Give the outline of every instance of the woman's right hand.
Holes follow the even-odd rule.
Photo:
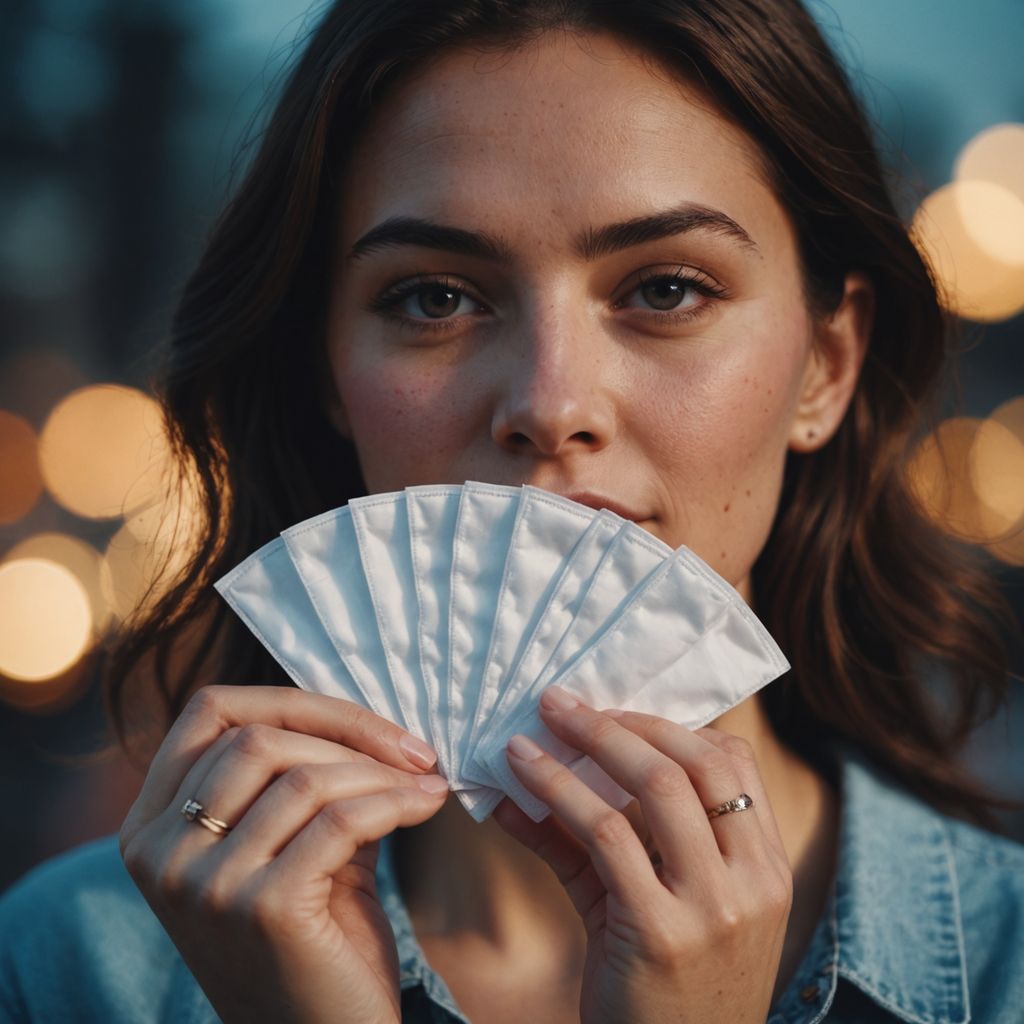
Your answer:
[[[396,829],[426,821],[443,806],[448,785],[431,768],[431,749],[394,724],[351,702],[285,687],[217,685],[199,689],[173,725],[152,762],[145,782],[120,831],[120,850],[127,869],[223,1021],[382,1024],[401,1021],[397,952],[391,925],[378,900],[374,877],[380,838]],[[184,818],[181,809],[187,799],[197,800],[209,814],[234,826],[222,836]],[[418,764],[408,758],[400,743],[404,737],[430,754]],[[423,781],[441,779],[436,792],[420,787]]]

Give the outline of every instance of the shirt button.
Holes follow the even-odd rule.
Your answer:
[[[805,1003],[809,1003],[815,1000],[819,994],[819,989],[817,985],[810,985],[803,988],[800,992],[800,997]]]

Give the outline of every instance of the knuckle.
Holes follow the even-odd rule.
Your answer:
[[[388,737],[382,719],[353,703],[347,711],[345,743],[361,753],[366,753],[374,749],[378,749]]]
[[[222,684],[209,684],[201,687],[195,691],[189,699],[182,713],[191,717],[200,718],[215,717],[219,715],[223,706],[224,691],[226,687]]]
[[[649,736],[656,746],[663,746],[669,744],[675,739],[675,735],[680,727],[666,719],[658,717],[649,723]]]
[[[599,814],[593,823],[591,831],[596,843],[604,847],[617,848],[628,842],[636,839],[636,835],[628,820],[620,812],[610,809]]]
[[[653,796],[671,799],[678,799],[683,797],[690,785],[687,776],[681,767],[669,760],[659,759],[654,762],[645,772],[643,776],[643,785]]]
[[[342,800],[325,805],[319,814],[327,827],[333,832],[339,835],[348,836],[353,833],[355,826],[355,819],[350,801]]]
[[[201,911],[212,916],[220,917],[232,913],[234,900],[234,887],[229,884],[226,879],[217,873],[210,874],[198,885],[196,893],[196,901]]]
[[[590,740],[592,744],[601,744],[618,733],[622,727],[613,720],[602,716],[598,716],[590,730]]]
[[[279,934],[282,927],[287,922],[287,906],[274,889],[266,887],[251,895],[242,902],[239,909],[244,918],[263,935],[272,935]]]
[[[548,789],[554,797],[559,797],[566,793],[571,794],[577,781],[577,776],[570,770],[564,767],[560,767],[553,771],[549,777],[546,784]]]
[[[123,829],[118,841],[122,860],[129,875],[137,882],[145,880],[149,874],[149,859],[139,838],[137,833],[130,838],[126,838]]]
[[[765,904],[769,911],[779,912],[787,916],[792,908],[793,896],[793,881],[791,871],[777,871],[766,882],[762,891]]]
[[[701,765],[705,778],[714,784],[729,792],[737,785],[737,777],[734,765],[729,755],[724,751],[716,749],[704,755]]]
[[[279,782],[297,796],[304,799],[315,797],[320,791],[320,777],[314,766],[305,764],[291,767],[281,776]]]
[[[172,858],[167,858],[151,872],[151,888],[164,901],[165,905],[176,905],[183,902],[189,890],[189,880],[186,875]]]
[[[268,759],[276,746],[276,729],[261,723],[249,723],[242,727],[236,735],[232,745],[233,750],[253,760],[263,760]]]
[[[707,921],[708,934],[711,941],[718,945],[728,944],[736,940],[743,928],[745,917],[736,903],[730,899],[724,898],[717,901]]]
[[[721,747],[730,757],[738,761],[748,763],[755,764],[755,756],[752,746],[745,738],[729,734],[722,734]]]
[[[677,927],[665,921],[655,920],[645,930],[645,955],[658,969],[669,972],[674,972],[688,960],[691,950],[681,939],[677,932]]]

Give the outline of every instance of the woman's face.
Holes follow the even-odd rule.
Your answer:
[[[721,116],[697,90],[680,84],[614,37],[549,34],[515,55],[447,54],[385,98],[353,153],[344,188],[327,348],[339,405],[331,412],[340,430],[353,440],[370,493],[429,483],[527,483],[624,513],[671,546],[685,544],[749,596],[749,571],[765,543],[776,509],[787,447],[815,447],[831,430],[820,422],[816,444],[806,442],[813,425],[803,406],[813,369],[813,324],[803,297],[794,232],[783,209],[761,175],[755,144]]]

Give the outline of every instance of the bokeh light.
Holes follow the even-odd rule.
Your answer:
[[[914,216],[911,228],[912,236],[936,277],[944,306],[958,315],[980,322],[991,322],[1009,318],[1024,309],[1024,203],[1003,186],[981,181],[957,181],[938,189],[925,199]]]
[[[956,162],[954,173],[956,180],[986,181],[1004,187],[1024,202],[1024,124],[1005,123],[993,126],[981,132],[968,142],[961,152]]]
[[[41,434],[40,459],[44,480],[54,498],[67,509],[83,517],[103,519],[127,514],[153,503],[161,493],[168,453],[161,412],[155,400],[136,389],[115,385],[98,385],[81,388],[66,397],[52,412]]]
[[[1024,203],[1012,191],[997,183],[972,180],[956,182],[951,191],[957,205],[961,222],[965,230],[974,242],[986,255],[999,262],[1014,267],[1024,266]]]
[[[1024,445],[1024,397],[1018,397],[1006,401],[993,412],[989,418],[1009,430]]]
[[[13,680],[0,674],[0,702],[23,713],[46,715],[66,710],[80,700],[88,689],[94,662],[90,652],[65,671],[54,677],[35,681]]]
[[[160,484],[151,503],[144,505],[126,517],[125,525],[138,540],[159,546],[192,547],[198,539],[204,522],[201,485],[198,475],[193,471],[180,472],[179,466],[171,462],[169,450],[160,478]],[[147,483],[154,483],[151,477]]]
[[[908,467],[908,476],[912,491],[926,514],[943,529],[965,539],[979,542],[1000,536],[1006,529],[1005,518],[992,510],[978,498],[972,485],[971,464],[972,449],[982,421],[967,417],[957,417],[946,420],[917,446]]]
[[[0,409],[0,464],[3,468],[0,477],[0,524],[14,523],[29,512],[42,494],[43,483],[39,467],[36,434],[31,426],[24,418]]]
[[[98,636],[102,634],[109,622],[111,614],[100,585],[101,555],[93,546],[76,537],[60,533],[48,532],[34,535],[15,545],[4,554],[3,562],[26,558],[42,559],[64,567],[74,574],[85,590],[89,600],[94,628]]]
[[[39,558],[25,558],[4,562],[0,568],[0,673],[11,679],[29,682],[48,679],[65,672],[77,662],[89,647],[93,634],[91,607],[87,593],[73,573],[63,566]]]
[[[1021,508],[1019,517],[1013,528],[1004,536],[995,541],[988,546],[989,552],[1005,563],[1016,566],[1024,566],[1024,508]],[[1024,397],[1018,397],[1005,402],[996,409],[988,419],[1006,429],[1024,446]],[[1021,468],[1019,461],[1015,461],[1017,477],[1008,482],[1017,494],[1024,485],[1024,472]]]
[[[978,426],[970,452],[970,484],[978,499],[992,515],[993,524],[1002,521],[1001,534],[1011,529],[1024,514],[1024,442],[1005,426],[993,419],[986,419]]]
[[[168,544],[159,539],[155,542],[140,539],[126,523],[114,535],[106,548],[100,570],[100,585],[105,601],[116,619],[122,621],[137,611],[148,610],[158,601],[167,584],[180,570],[189,552],[186,544]]]

